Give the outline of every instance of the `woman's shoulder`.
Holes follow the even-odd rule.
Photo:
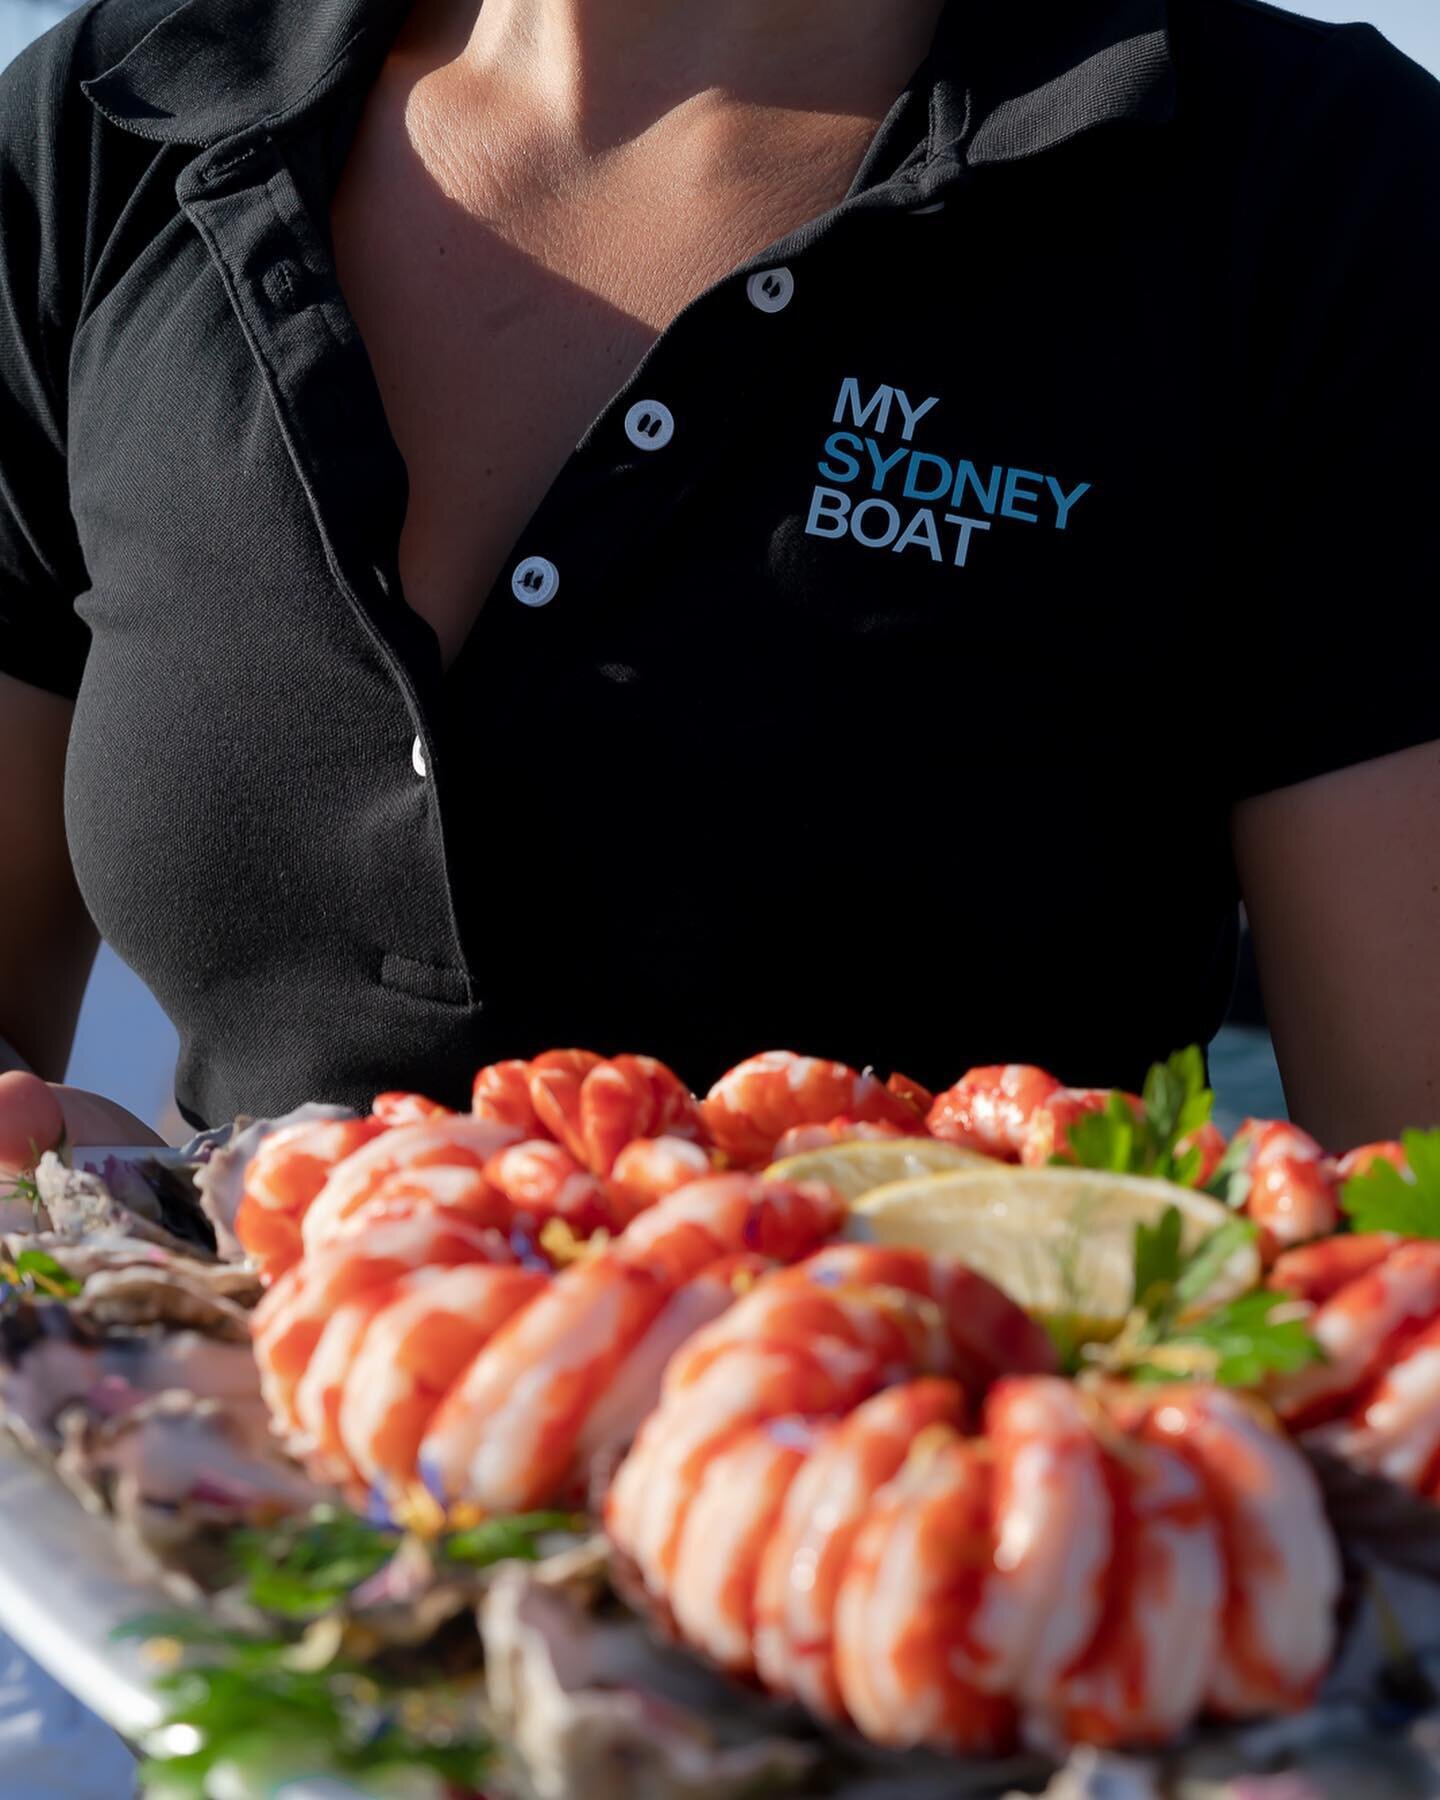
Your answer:
[[[7,137],[13,136],[19,109],[29,107],[31,119],[72,109],[80,116],[92,110],[79,85],[122,59],[150,30],[175,9],[175,0],[84,0],[28,44],[0,71],[0,91],[5,103],[0,118]]]
[[[85,93],[84,82],[119,63],[175,6],[175,0],[87,0],[25,46],[0,72],[0,209],[8,227],[0,236],[0,294],[16,330],[42,324],[53,334],[66,322],[73,328],[86,283],[116,219],[123,214],[145,166],[162,146],[112,127]]]
[[[1271,138],[1280,133],[1325,133],[1327,149],[1343,157],[1348,137],[1328,138],[1344,118],[1350,128],[1378,127],[1400,139],[1413,132],[1440,142],[1440,81],[1369,23],[1320,20],[1264,0],[1168,0],[1169,29],[1181,101],[1208,113],[1232,141],[1248,129]]]

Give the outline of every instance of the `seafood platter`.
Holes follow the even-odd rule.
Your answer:
[[[785,1051],[751,1057],[698,1096],[654,1058],[563,1050],[480,1069],[468,1112],[388,1091],[364,1115],[320,1103],[206,1135],[178,1154],[45,1150],[0,1203],[0,1420],[7,1434],[0,1621],[139,1742],[144,1791],[159,1798],[347,1794],[531,1800],[726,1800],[781,1794],[872,1800],[1048,1794],[1055,1800],[1315,1800],[1440,1794],[1440,1131],[1340,1151],[1281,1121],[1249,1120],[1226,1142],[1195,1049],[1155,1066],[1141,1094],[1068,1088],[1035,1066],[972,1068],[945,1091]]]

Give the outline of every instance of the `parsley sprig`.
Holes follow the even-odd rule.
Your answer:
[[[334,1610],[392,1561],[405,1541],[405,1533],[393,1527],[377,1524],[339,1507],[323,1505],[262,1531],[242,1528],[232,1533],[227,1547],[241,1576],[244,1596],[258,1610],[282,1619],[311,1620]],[[568,1512],[547,1511],[488,1518],[462,1529],[442,1531],[426,1544],[437,1568],[483,1569],[504,1560],[537,1560],[545,1534],[582,1529],[582,1521]]]
[[[233,1631],[193,1612],[136,1619],[116,1635],[142,1638],[186,1665],[156,1678],[153,1685],[169,1704],[141,1777],[168,1800],[199,1800],[220,1764],[280,1774],[323,1767],[340,1774],[374,1779],[388,1771],[419,1767],[460,1788],[475,1788],[490,1762],[494,1747],[476,1727],[473,1698],[463,1684],[416,1682],[413,1669],[355,1655],[369,1634],[348,1628],[343,1606],[356,1590],[380,1574],[407,1542],[406,1534],[327,1505],[266,1530],[237,1529],[227,1546],[243,1598],[274,1622],[271,1630]],[[439,1572],[481,1569],[507,1559],[536,1560],[544,1534],[580,1525],[569,1513],[544,1512],[485,1520],[463,1530],[443,1532],[425,1544]]]
[[[1227,1221],[1187,1253],[1182,1248],[1182,1216],[1170,1206],[1155,1225],[1136,1227],[1133,1309],[1123,1333],[1103,1354],[1104,1365],[1143,1380],[1203,1379],[1227,1386],[1256,1387],[1269,1375],[1287,1373],[1323,1358],[1322,1350],[1296,1311],[1293,1297],[1275,1290],[1256,1290],[1206,1312],[1199,1309],[1232,1256],[1256,1237],[1256,1226],[1242,1218]]]
[[[71,1299],[83,1294],[83,1283],[68,1273],[55,1258],[39,1249],[21,1251],[13,1260],[0,1259],[0,1288],[7,1288],[24,1299],[38,1295],[45,1298]]]
[[[1081,1117],[1068,1129],[1069,1155],[1058,1154],[1051,1161],[1113,1172],[1138,1174],[1165,1179],[1182,1186],[1195,1186],[1204,1158],[1198,1145],[1179,1153],[1178,1144],[1211,1120],[1214,1092],[1206,1086],[1203,1055],[1198,1046],[1191,1046],[1150,1067],[1142,1092],[1143,1106],[1138,1118],[1129,1101],[1118,1091],[1110,1095],[1103,1111]]]
[[[318,1668],[308,1666],[303,1647],[287,1637],[262,1637],[218,1628],[195,1616],[163,1614],[137,1620],[124,1630],[172,1653],[189,1652],[187,1666],[156,1677],[151,1685],[169,1704],[140,1773],[144,1788],[174,1800],[200,1800],[211,1792],[210,1779],[219,1767],[275,1777],[324,1769],[343,1776],[372,1779],[389,1771],[420,1768],[462,1788],[476,1788],[492,1760],[494,1744],[474,1726],[474,1707],[463,1683],[422,1687],[340,1655]]]
[[[1409,1238],[1440,1239],[1440,1130],[1424,1131],[1408,1130],[1401,1136],[1409,1176],[1384,1159],[1377,1159],[1368,1172],[1352,1177],[1342,1188],[1341,1205],[1357,1232],[1392,1232]]]

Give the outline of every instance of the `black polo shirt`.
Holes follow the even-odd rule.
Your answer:
[[[195,1124],[408,1082],[458,1102],[477,1063],[558,1043],[654,1051],[701,1084],[742,1053],[783,1044],[944,1081],[975,1060],[1038,1059],[1073,1080],[1134,1083],[1147,1060],[1217,1027],[1231,982],[1237,895],[1226,824],[1237,799],[1440,736],[1436,613],[1440,87],[1368,26],[1326,26],[1244,0],[957,0],[840,204],[762,251],[685,307],[586,432],[520,537],[453,668],[399,590],[396,555],[408,478],[332,263],[327,206],[365,94],[406,10],[398,0],[98,0],[44,35],[0,80],[0,668],[77,700],[66,782],[67,829],[82,892],[104,934],[153,987],[182,1033],[179,1102]]]

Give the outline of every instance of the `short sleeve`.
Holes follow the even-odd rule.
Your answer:
[[[1227,638],[1219,709],[1236,800],[1440,738],[1440,84],[1367,25],[1331,32],[1291,114],[1276,129],[1269,153],[1253,171],[1253,258],[1239,275],[1251,284],[1249,360],[1235,416],[1217,455],[1211,516],[1227,544],[1223,591],[1214,598]]]
[[[76,172],[89,158],[90,140],[76,106],[91,110],[78,89],[72,55],[82,17],[76,13],[54,25],[0,72],[0,671],[71,698],[78,691],[89,635],[72,603],[89,583],[69,501],[66,448],[67,371],[86,215],[86,185]]]

